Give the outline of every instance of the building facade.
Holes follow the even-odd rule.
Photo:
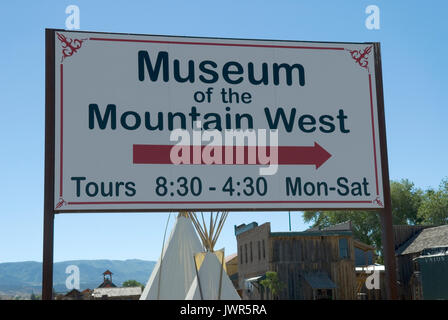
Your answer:
[[[270,222],[258,226],[255,222],[248,225],[235,226],[238,250],[238,284],[242,292],[243,299],[267,299],[272,298],[267,290],[260,283],[267,271],[275,271],[284,287],[278,294],[278,299],[297,299],[301,300],[324,299],[357,299],[356,293],[357,281],[355,271],[355,244],[350,224],[339,225],[323,230],[312,229],[302,232],[271,232]]]
[[[394,226],[395,244],[395,252],[397,264],[397,277],[400,299],[407,300],[434,299],[448,299],[448,266],[447,262],[448,252],[448,225],[436,226],[400,226]]]

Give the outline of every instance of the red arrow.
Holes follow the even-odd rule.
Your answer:
[[[189,160],[179,164],[210,164],[217,165],[221,164],[226,165],[264,165],[268,164],[291,165],[315,165],[316,169],[323,165],[332,155],[328,152],[315,141],[314,146],[290,146],[268,147],[244,146],[226,146],[222,147],[218,146],[201,146],[157,145],[143,145],[137,144],[133,145],[133,164],[173,164],[176,162],[171,159],[172,150],[176,156],[180,155],[184,152],[190,152]],[[221,156],[218,161],[212,162],[203,159],[204,149],[208,155],[212,148],[221,152]],[[278,153],[278,160],[270,156],[276,149]],[[269,154],[265,160],[261,160],[258,155],[261,154],[265,155]],[[211,155],[215,155],[216,150]],[[250,153],[253,157],[248,157]],[[173,150],[173,147],[177,148]]]
[[[315,165],[317,169],[325,163],[332,155],[328,152],[315,141],[314,146],[283,146],[279,147],[278,154],[279,159],[278,164],[283,165],[291,165],[295,164],[300,165]]]

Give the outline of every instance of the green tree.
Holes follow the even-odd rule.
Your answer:
[[[312,222],[312,227],[325,227],[350,220],[351,221],[354,235],[358,240],[376,247],[381,253],[381,231],[380,218],[378,212],[366,211],[306,211],[303,216],[306,223]],[[419,214],[419,209],[425,197],[424,193],[420,188],[416,188],[413,183],[406,179],[399,181],[391,181],[391,202],[393,218],[393,224],[420,224],[423,220]]]
[[[444,178],[441,183],[438,190],[429,189],[426,193],[418,211],[418,217],[427,224],[431,224],[438,225],[448,224],[448,178]]]
[[[423,222],[422,218],[418,216],[418,211],[424,199],[425,195],[424,191],[419,188],[415,188],[414,184],[407,179],[404,179],[399,182],[391,181],[390,185],[391,191],[391,201],[394,224],[404,224],[415,225]]]
[[[267,273],[266,271],[266,278],[260,281],[260,284],[264,287],[269,289],[274,299],[277,299],[280,292],[280,291],[284,289],[285,285],[284,283],[279,280],[277,272],[272,271],[268,271]]]
[[[144,285],[139,282],[135,280],[127,280],[123,282],[122,287],[141,287],[143,291],[144,288]]]

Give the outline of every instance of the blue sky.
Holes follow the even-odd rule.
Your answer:
[[[0,5],[0,30],[1,34],[0,67],[1,106],[0,144],[1,148],[0,165],[0,262],[32,260],[42,261],[43,189],[44,173],[44,48],[44,28],[65,28],[65,8],[72,4],[79,5],[81,30],[111,32],[171,35],[321,41],[381,41],[390,178],[396,180],[408,178],[421,188],[437,187],[443,177],[448,176],[446,168],[448,157],[447,145],[448,93],[446,43],[448,28],[446,21],[448,3],[442,0],[422,1],[301,0],[291,1],[60,1],[2,1]],[[122,259],[135,258],[156,260],[160,253],[164,229],[168,217],[166,213],[116,213],[112,214],[69,214],[56,216],[54,261],[77,259]],[[217,247],[225,247],[228,254],[236,252],[236,242],[233,230],[234,225],[256,221],[260,224],[270,220],[274,231],[288,230],[288,212],[254,213],[230,213]],[[365,8],[372,3],[380,8],[380,30],[368,30],[365,26]],[[300,213],[294,212],[292,216],[293,231],[306,229]],[[175,214],[171,214],[169,229],[175,219]]]

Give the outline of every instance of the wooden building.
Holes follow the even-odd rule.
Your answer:
[[[359,242],[355,242],[351,228],[351,223],[347,222],[323,230],[311,229],[301,232],[271,232],[270,222],[259,226],[255,223],[245,225],[235,226],[235,233],[237,238],[239,287],[243,290],[243,299],[266,299],[271,297],[260,284],[267,271],[275,271],[285,287],[279,294],[279,299],[298,299],[302,300],[321,299],[357,299],[357,281],[355,271],[355,244],[360,248]]]
[[[432,267],[434,273],[439,267],[443,259],[438,259],[438,262],[431,258],[431,252],[439,250],[441,248],[448,247],[448,225],[438,226],[414,226],[401,225],[394,226],[395,246],[395,252],[397,264],[397,277],[399,292],[399,298],[405,300],[416,300],[424,298],[422,283],[423,274],[421,268],[424,263],[427,278],[431,276],[431,269]],[[428,262],[431,262],[431,268],[427,268]],[[439,281],[445,281],[446,277],[442,277]],[[430,290],[428,286],[426,290]]]
[[[91,300],[92,298],[92,293],[93,291],[89,289],[86,289],[81,292],[80,291],[76,289],[72,289],[72,290],[65,294],[60,294],[56,295],[55,300]]]
[[[95,300],[139,300],[142,293],[141,287],[109,287],[105,288],[96,288],[93,290],[92,297]]]

